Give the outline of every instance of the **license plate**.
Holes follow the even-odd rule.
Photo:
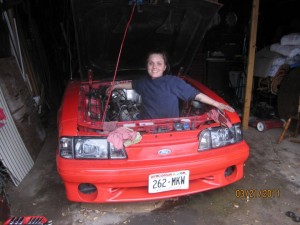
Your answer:
[[[151,193],[155,193],[173,190],[188,189],[189,187],[189,173],[188,169],[183,171],[171,172],[165,173],[153,174],[149,175],[148,184],[148,192]]]

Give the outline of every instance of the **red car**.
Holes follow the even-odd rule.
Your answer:
[[[215,15],[221,6],[215,1],[194,0],[146,1],[132,1],[116,0],[98,1],[72,0],[72,4],[81,79],[69,81],[58,114],[58,128],[59,136],[57,154],[57,170],[65,185],[67,198],[71,201],[84,202],[123,202],[153,200],[187,195],[221,187],[235,182],[243,178],[243,168],[249,154],[249,147],[243,139],[240,119],[236,113],[222,112],[197,101],[180,102],[180,117],[140,120],[139,114],[142,103],[141,96],[133,90],[114,90],[109,97],[106,90],[115,82],[127,82],[138,77],[145,72],[144,58],[151,47],[163,47],[168,51],[171,61],[171,71],[178,71],[182,66],[180,77],[203,93],[218,101],[225,103],[220,97],[199,82],[186,76],[198,46]],[[125,138],[120,148],[107,139],[113,134],[120,130],[135,134],[135,139]]]

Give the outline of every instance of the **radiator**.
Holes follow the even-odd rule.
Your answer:
[[[30,155],[17,129],[13,119],[11,115],[7,105],[3,93],[0,87],[0,106],[4,111],[6,118],[3,122],[5,124],[0,130],[0,159],[2,163],[7,169],[10,177],[15,186],[18,186],[19,184],[24,178],[33,166],[34,164],[33,160]]]

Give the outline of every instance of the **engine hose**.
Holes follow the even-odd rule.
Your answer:
[[[128,21],[126,27],[121,44],[120,48],[116,65],[114,73],[113,81],[112,82],[112,86],[114,86],[117,72],[119,64],[120,58],[122,51],[122,49],[124,44],[128,29],[130,25],[131,21],[132,20],[136,5],[137,4],[135,0],[134,6],[133,4],[132,9],[129,20]],[[102,123],[104,122],[106,115],[107,109],[109,104],[111,93],[111,91],[113,90],[109,89],[108,97],[103,114],[102,119]]]

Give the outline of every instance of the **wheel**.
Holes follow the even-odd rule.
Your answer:
[[[256,128],[257,126],[257,130],[261,132],[265,130],[265,124],[262,122],[258,122]]]

